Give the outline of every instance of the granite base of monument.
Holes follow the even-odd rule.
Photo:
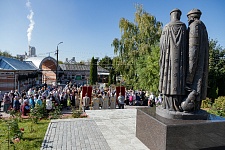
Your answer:
[[[159,105],[156,109],[156,114],[165,118],[171,119],[175,119],[190,120],[205,120],[209,119],[210,114],[204,110],[200,110],[197,112],[190,112],[190,113],[175,111],[170,111],[167,109],[165,109],[160,106]]]
[[[155,113],[155,108],[137,108],[136,129],[136,137],[141,141],[151,150],[193,150],[201,149],[203,150],[214,149],[216,150],[225,149],[225,120],[221,119],[219,120],[216,118],[212,120],[191,120],[169,119],[160,116]]]

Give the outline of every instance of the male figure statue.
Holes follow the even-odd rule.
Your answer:
[[[205,99],[206,97],[207,91],[208,77],[208,73],[209,53],[209,49],[208,34],[206,28],[204,24],[200,19],[202,12],[198,9],[194,9],[187,13],[187,15],[189,24],[188,30],[189,34],[189,45],[188,54],[189,54],[188,58],[187,79],[186,77],[187,88],[191,91],[195,90],[197,93],[194,110],[199,110],[201,105],[201,100]]]
[[[182,100],[185,96],[185,84],[186,84],[185,80],[187,59],[186,60],[187,54],[187,30],[186,26],[182,21],[181,23],[180,19],[182,12],[178,9],[173,9],[170,13],[170,17],[171,21],[164,27],[160,40],[160,54],[161,52],[159,64],[160,62],[160,71],[159,92],[164,95],[163,107],[171,111],[180,111],[179,107],[182,101]]]

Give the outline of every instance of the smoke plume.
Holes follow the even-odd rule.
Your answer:
[[[34,12],[33,11],[31,6],[31,2],[28,0],[27,0],[26,5],[26,6],[29,10],[30,12],[27,16],[27,18],[30,22],[29,26],[27,30],[28,44],[30,45],[31,38],[32,36],[32,32],[34,28],[35,23],[33,19]]]

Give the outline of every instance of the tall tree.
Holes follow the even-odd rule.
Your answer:
[[[92,56],[90,67],[90,84],[93,85],[97,82],[97,63],[98,59],[96,59],[93,57]]]
[[[124,18],[121,19],[119,23],[119,27],[121,31],[122,35],[121,34],[121,39],[115,38],[112,43],[113,48],[114,46],[114,51],[118,56],[114,61],[114,65],[115,71],[119,72],[122,76],[126,83],[131,85],[135,88],[140,88],[140,82],[144,83],[149,79],[141,77],[140,79],[139,67],[147,67],[146,65],[142,65],[148,60],[146,59],[151,53],[153,46],[158,44],[161,35],[162,23],[157,21],[155,17],[148,13],[143,9],[142,5],[136,5],[136,9],[134,23]],[[156,68],[150,68],[153,69],[158,69]],[[141,68],[144,69],[146,68]]]
[[[116,73],[114,68],[112,68],[108,71],[110,72],[109,76],[108,85],[115,84],[116,84],[116,78],[118,74],[119,73]]]
[[[225,96],[225,90],[224,86],[225,78],[225,49],[222,48],[218,43],[218,41],[211,39],[209,42],[209,70],[208,83],[208,87],[207,96],[213,100],[219,96]]]
[[[108,70],[112,68],[112,59],[110,57],[106,56],[99,61],[99,66],[100,66]]]
[[[152,50],[150,54],[151,55],[146,55],[142,56],[142,59],[139,59],[139,67],[137,68],[139,80],[139,88],[148,90],[152,92],[155,92],[155,95],[158,91],[159,77],[159,64],[160,50],[159,46],[156,45],[151,47]]]
[[[113,63],[113,59],[109,58],[111,57],[106,56],[99,61],[99,66],[100,66],[108,70],[109,70],[109,72],[108,85],[115,84],[116,83],[115,79],[116,80],[115,78],[116,76],[112,63]]]

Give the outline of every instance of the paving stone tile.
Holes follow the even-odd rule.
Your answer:
[[[131,150],[148,150],[148,148],[136,138],[135,131],[136,133],[136,109],[110,109],[108,110],[87,110],[86,112],[89,116],[89,118],[64,119],[52,120],[48,127],[47,131],[42,144],[41,150],[53,149],[78,150],[82,150],[86,149],[95,150],[93,149],[99,150],[103,149],[104,150],[114,150],[112,149],[119,150],[117,149],[124,150],[128,149]]]

